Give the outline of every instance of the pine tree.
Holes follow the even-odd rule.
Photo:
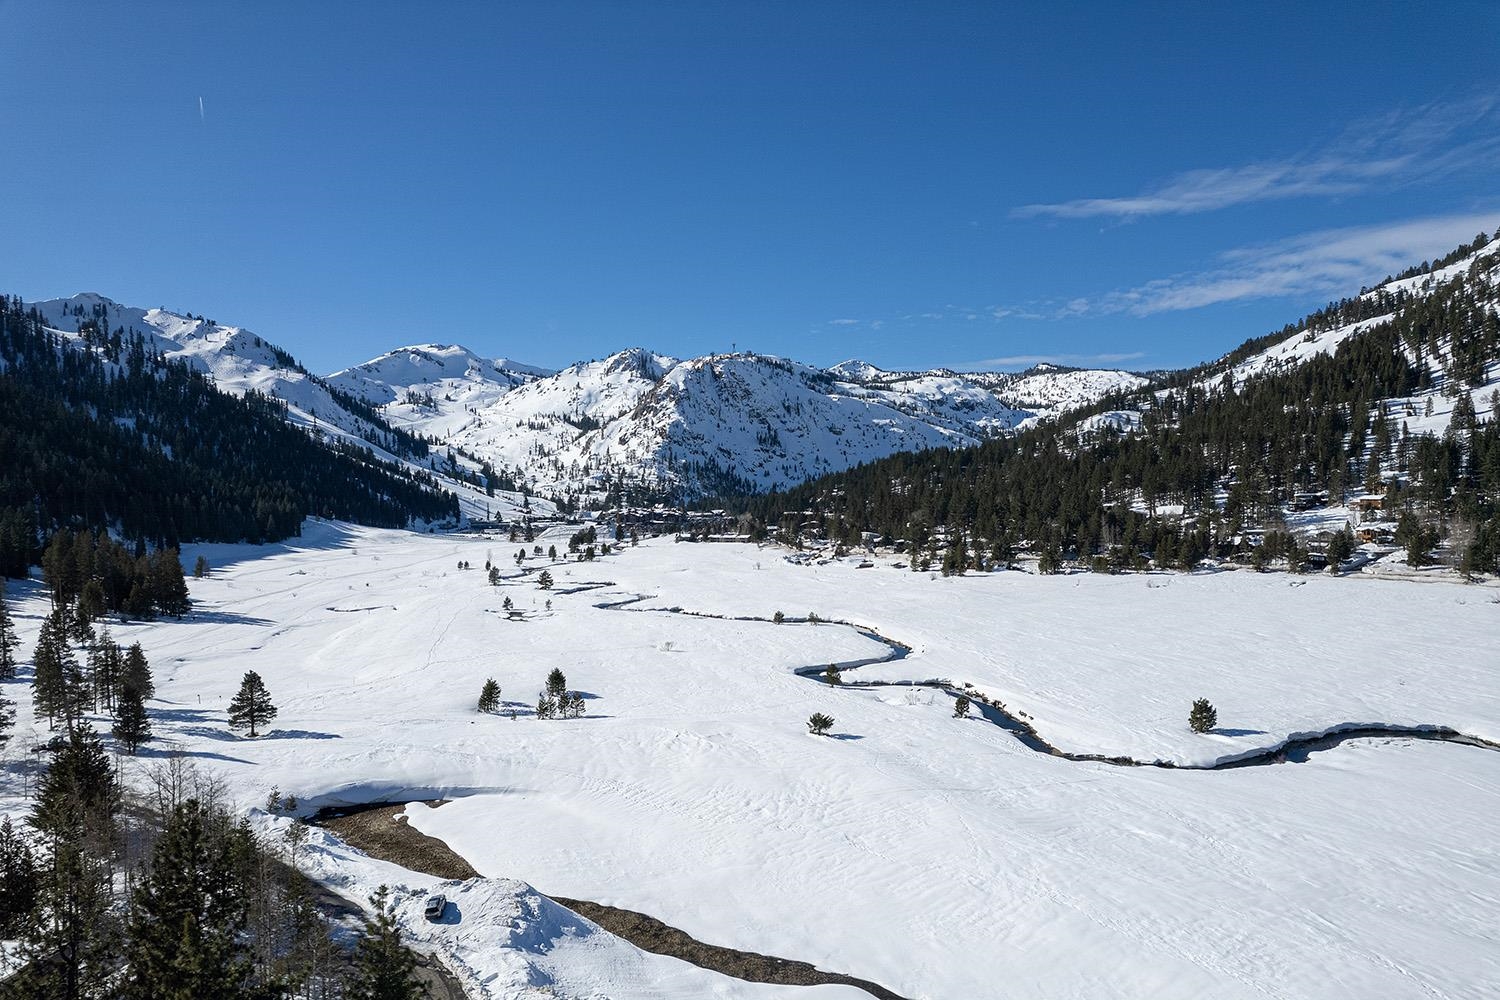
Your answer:
[[[346,995],[349,1000],[418,1000],[426,995],[426,990],[415,976],[415,957],[402,945],[394,905],[389,899],[389,888],[383,884],[370,899],[375,915],[365,919],[364,935],[356,949],[354,974]]]
[[[109,758],[99,738],[85,721],[71,730],[48,770],[38,782],[36,805],[27,823],[54,841],[78,842],[95,855],[105,856],[112,852],[120,797]]]
[[[543,569],[538,577],[538,585],[540,589],[549,590],[553,587],[553,578],[549,570]]]
[[[126,687],[121,692],[118,704],[118,715],[112,730],[113,735],[126,749],[129,754],[134,756],[138,747],[152,738],[152,731],[141,693],[133,687]]]
[[[247,860],[252,850],[249,827],[231,825],[226,815],[202,805],[196,798],[176,806],[154,850],[151,868],[133,895],[126,952],[128,971],[125,1000],[238,1000],[248,996],[252,965],[243,936],[248,917]]]
[[[488,714],[493,713],[498,709],[501,692],[500,687],[494,678],[488,678],[484,684],[478,702],[478,712]]]
[[[139,644],[135,643],[126,651],[119,680],[119,687],[122,692],[126,688],[134,688],[140,693],[143,700],[153,698],[155,689],[148,662]]]
[[[161,549],[148,558],[147,585],[152,606],[160,613],[180,618],[190,610],[191,604],[178,549]]]
[[[549,719],[554,717],[558,710],[557,702],[543,691],[539,696],[536,711],[536,718],[541,719]]]
[[[0,694],[0,747],[4,746],[9,740],[11,736],[10,730],[14,724],[15,716],[14,703]]]
[[[115,706],[124,666],[124,652],[112,639],[107,629],[103,629],[90,652],[90,677],[96,702],[113,712]]]
[[[561,699],[566,693],[567,684],[565,674],[558,668],[554,668],[547,676],[545,688],[547,695],[553,699]]]
[[[76,841],[55,840],[41,859],[36,906],[23,926],[20,948],[21,969],[2,985],[5,997],[54,1000],[87,1000],[114,995],[107,988],[118,972],[118,922],[113,913],[111,869],[108,862],[83,850]]]
[[[959,694],[955,700],[954,713],[954,718],[967,718],[971,705],[971,700],[967,695]]]
[[[243,677],[240,689],[229,705],[228,718],[230,726],[235,729],[249,729],[249,735],[252,739],[258,735],[257,728],[270,722],[278,713],[261,678],[255,671],[248,671]]]
[[[32,684],[34,710],[37,717],[46,716],[50,729],[55,729],[57,720],[68,716],[68,681],[70,674],[77,670],[58,609],[44,621],[33,658],[34,669]]]
[[[14,830],[9,817],[0,818],[0,939],[15,939],[26,926],[37,903],[39,891],[39,876],[36,860],[26,840]]]
[[[15,679],[17,666],[14,651],[19,645],[19,640],[16,634],[6,601],[4,577],[0,577],[0,681]]]
[[[822,713],[814,713],[809,719],[807,723],[809,732],[815,735],[826,735],[833,725],[835,721],[832,717]]]
[[[1205,733],[1217,727],[1217,711],[1206,698],[1199,698],[1194,701],[1190,711],[1189,724],[1194,733]]]
[[[841,671],[836,664],[829,664],[824,671],[824,679],[827,684],[832,685],[842,685],[842,680]]]
[[[102,618],[107,612],[106,600],[102,585],[97,578],[86,581],[80,593],[77,606],[77,617],[79,622],[86,624]]]
[[[1346,527],[1333,534],[1328,543],[1327,552],[1328,572],[1337,574],[1342,563],[1352,556],[1354,549],[1354,542],[1352,533]]]

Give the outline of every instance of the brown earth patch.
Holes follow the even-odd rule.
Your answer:
[[[554,901],[646,951],[683,960],[690,964],[749,982],[799,986],[833,984],[854,986],[881,1000],[908,1000],[876,983],[843,974],[824,972],[809,964],[700,942],[680,930],[642,913],[589,901],[552,896]],[[376,858],[441,878],[459,880],[480,877],[472,866],[444,842],[413,829],[401,815],[407,803],[394,803],[320,812],[310,822],[328,829],[353,846]],[[426,802],[431,807],[441,806],[444,800]]]

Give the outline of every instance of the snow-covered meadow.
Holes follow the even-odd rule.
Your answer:
[[[223,777],[244,809],[262,804],[274,785],[309,808],[382,799],[453,798],[439,810],[413,804],[406,815],[496,881],[465,887],[458,921],[424,925],[414,900],[434,880],[355,856],[316,832],[305,862],[319,877],[356,897],[381,880],[407,886],[407,926],[490,995],[832,997],[864,995],[848,987],[756,987],[641,952],[533,901],[524,887],[641,910],[708,942],[800,960],[876,982],[907,997],[1476,997],[1500,983],[1500,755],[1488,749],[1396,738],[1354,741],[1290,764],[1210,772],[1072,762],[1033,751],[982,718],[954,719],[951,697],[930,688],[833,688],[793,674],[793,668],[881,657],[887,647],[843,625],[800,623],[807,614],[856,622],[913,648],[907,658],[860,668],[850,679],[950,679],[1000,699],[1063,750],[1207,764],[1344,724],[1441,725],[1500,740],[1500,591],[1457,584],[1226,574],[1038,577],[1014,572],[945,580],[877,564],[793,565],[779,549],[653,540],[592,563],[548,564],[557,584],[549,594],[515,567],[517,545],[492,539],[414,535],[309,521],[304,538],[277,547],[202,546],[213,573],[191,585],[196,608],[189,620],[113,627],[116,640],[142,642],[157,675],[154,754],[179,749]],[[261,673],[280,711],[268,736],[248,741],[227,730],[224,708],[246,669]],[[530,717],[545,675],[555,666],[589,699],[584,719],[537,721]],[[22,732],[7,748],[3,809],[21,810],[21,763],[35,740],[24,683],[10,683]],[[28,653],[46,601],[36,585],[10,590]],[[1200,695],[1219,707],[1219,732],[1189,733],[1186,709]],[[473,705],[489,676],[502,684],[505,712],[481,717]],[[817,710],[836,718],[831,739],[808,735],[804,721]],[[686,616],[669,610],[787,619],[786,624]],[[487,585],[486,558],[503,568],[500,587]]]

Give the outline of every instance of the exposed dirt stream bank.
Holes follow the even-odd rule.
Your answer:
[[[880,1000],[909,1000],[879,985],[848,975],[824,972],[809,964],[703,943],[682,931],[645,914],[589,901],[550,895],[554,901],[646,951],[684,960],[690,964],[746,981],[795,986],[837,984],[858,987]],[[351,845],[376,858],[441,878],[459,880],[481,877],[466,860],[443,841],[421,833],[404,820],[405,802],[322,810],[309,821],[332,832]],[[429,807],[441,805],[442,800],[428,802]]]

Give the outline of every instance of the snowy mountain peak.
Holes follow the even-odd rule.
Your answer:
[[[643,348],[635,347],[618,352],[605,359],[603,363],[604,374],[625,374],[651,381],[658,380],[679,363],[677,359],[652,352]]]
[[[464,483],[482,469],[549,495],[594,502],[627,484],[641,496],[778,488],[900,451],[974,444],[1100,396],[1136,376],[1082,371],[1034,373],[1031,377],[958,374],[946,369],[894,373],[855,358],[825,370],[777,357],[741,352],[682,360],[637,346],[554,373],[503,358],[486,358],[457,343],[422,343],[406,346],[320,379],[304,370],[291,355],[248,331],[187,313],[129,308],[92,293],[37,304],[53,327],[71,334],[86,320],[147,335],[152,348],[196,366],[230,392],[256,390],[287,402],[288,418],[313,430],[368,443]],[[424,445],[433,440],[444,446],[434,459]]]
[[[868,362],[857,359],[850,359],[826,369],[829,373],[840,379],[855,382],[867,382],[883,378],[887,373],[878,367]]]
[[[505,358],[484,358],[460,345],[424,344],[399,348],[365,363],[327,376],[329,383],[359,395],[378,406],[411,396],[428,397],[436,390],[439,395],[454,393],[470,396],[475,392],[503,392],[536,378],[552,374],[549,370],[515,362]]]

